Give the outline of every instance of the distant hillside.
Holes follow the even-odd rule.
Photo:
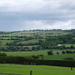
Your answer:
[[[0,51],[23,51],[32,50],[47,49],[56,49],[60,48],[61,49],[66,48],[70,49],[69,48],[74,48],[75,49],[74,45],[75,47],[75,30],[74,29],[70,30],[59,30],[61,29],[57,30],[53,29],[55,30],[33,30],[25,31],[27,30],[19,31],[14,31],[10,32],[12,31],[7,32],[1,31],[0,34]],[[61,47],[56,46],[59,44],[63,44],[62,45]],[[66,44],[70,46],[68,47],[66,45]]]
[[[66,30],[56,29],[58,30],[54,29],[52,30],[29,30],[17,31],[10,31],[6,32],[4,31],[0,31],[0,35],[5,35],[3,34],[12,36],[17,35],[63,35],[75,33],[75,29],[67,30]]]

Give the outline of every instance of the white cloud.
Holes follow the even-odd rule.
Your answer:
[[[63,21],[58,21],[54,23],[52,27],[54,29],[73,29],[72,22],[73,21],[61,22]]]
[[[24,29],[22,30],[27,29],[71,29],[75,28],[75,21],[74,23],[75,19],[75,1],[73,0],[65,0],[67,1],[63,0],[0,0],[0,25],[6,25],[8,26],[5,26],[9,28],[10,24],[14,31],[14,27],[16,30],[16,28],[20,30],[21,28],[21,30]]]
[[[72,21],[65,22],[59,21],[61,22],[57,21],[54,23],[50,23],[48,22],[47,24],[47,21],[40,20],[42,21],[38,20],[39,21],[35,20],[31,20],[33,21],[25,21],[23,27],[22,25],[22,29],[28,29],[26,30],[31,29],[74,29],[75,26],[72,26]]]
[[[3,11],[8,12],[32,12],[36,13],[34,12],[38,13],[36,12],[41,13],[49,13],[60,7],[59,0],[56,1],[54,0],[47,1],[43,0],[2,0],[4,1],[0,0],[0,9],[1,7],[0,11],[1,11],[5,12]]]
[[[30,13],[43,13],[41,14],[46,13],[51,14],[55,13],[58,14],[62,13],[66,14],[70,12],[69,10],[75,7],[75,3],[74,0],[67,0],[65,3],[65,0],[46,0],[48,1],[44,0],[0,0],[0,11],[5,12],[17,12]]]
[[[42,5],[41,4],[42,1],[40,0],[34,1],[36,0],[2,0],[4,1],[0,0],[0,3],[1,11],[14,12],[26,12],[35,10],[40,9],[38,8]]]

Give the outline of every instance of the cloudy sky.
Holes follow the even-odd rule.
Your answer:
[[[26,30],[41,29],[75,29],[75,0],[65,0],[67,1],[63,0],[0,0],[0,31],[17,31],[21,30],[19,31]]]

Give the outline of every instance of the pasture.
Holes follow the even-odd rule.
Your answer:
[[[72,67],[62,67],[52,66],[38,65],[22,65],[8,64],[0,64],[0,73],[9,74],[17,74],[26,75],[30,75],[30,71],[32,71],[32,75],[74,75],[75,73],[75,69],[74,67],[72,71],[71,68]]]
[[[1,45],[4,45],[4,47],[7,42],[10,43],[14,41],[12,40],[1,40],[2,44],[1,42]]]
[[[59,60],[64,58],[71,57],[75,59],[75,54],[62,54],[62,50],[58,50],[53,50],[53,55],[49,55],[46,53],[50,50],[40,50],[36,51],[28,51],[16,52],[4,52],[8,55],[6,56],[26,56],[39,55],[44,55],[44,57],[42,58],[47,59],[58,59]],[[75,49],[71,50],[74,51]],[[63,51],[67,51],[65,50],[63,50]],[[59,52],[59,54],[56,53]],[[38,58],[41,59],[41,58],[42,57]]]
[[[62,44],[66,46],[64,47],[69,47],[73,45],[75,48],[75,44]]]
[[[39,41],[40,40],[34,39],[33,40],[23,41],[17,43],[23,43],[21,44],[26,43],[26,44],[29,43],[35,43]]]

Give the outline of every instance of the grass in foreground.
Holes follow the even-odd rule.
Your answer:
[[[2,65],[4,64],[0,65],[0,73],[13,74],[19,74],[26,75],[30,75],[30,71],[32,70],[32,75],[74,75],[75,73],[75,69],[74,67],[72,71],[70,67],[63,67],[51,66],[37,65],[8,65],[10,64]]]

